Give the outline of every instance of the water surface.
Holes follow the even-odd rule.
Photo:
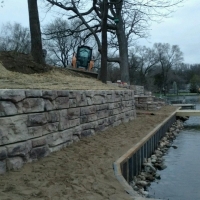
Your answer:
[[[200,200],[200,117],[190,117],[185,123],[185,128],[180,133],[176,139],[172,144],[178,147],[177,149],[170,148],[166,156],[164,156],[167,167],[164,171],[158,171],[161,176],[161,180],[152,183],[150,187],[149,186],[149,191],[150,197],[167,200]],[[196,109],[200,109],[200,105],[197,105]]]

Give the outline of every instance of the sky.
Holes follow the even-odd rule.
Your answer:
[[[174,13],[172,13],[170,18],[163,19],[161,23],[153,22],[150,28],[151,29],[149,33],[150,37],[147,39],[139,39],[138,42],[139,45],[144,45],[150,47],[152,47],[154,43],[168,43],[171,45],[178,45],[183,53],[184,57],[184,62],[189,64],[193,64],[200,63],[200,4],[199,0],[185,0],[182,6],[178,7]],[[27,0],[4,0],[4,6],[0,8],[0,26],[9,22],[13,23],[15,22],[19,23],[25,27],[29,27],[28,15],[28,11]],[[43,14],[40,11],[40,16],[41,26],[51,20],[50,14]],[[38,10],[41,11],[42,9]]]

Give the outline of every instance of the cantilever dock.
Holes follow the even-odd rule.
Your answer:
[[[179,110],[177,111],[176,112],[176,116],[184,117],[195,116],[200,116],[200,110]]]
[[[196,109],[196,105],[194,104],[171,104],[174,106],[181,107],[183,109]]]
[[[176,111],[176,116],[183,117],[196,116],[200,116],[200,110],[196,110],[196,104],[173,104],[171,105],[176,106],[180,108],[180,109]]]

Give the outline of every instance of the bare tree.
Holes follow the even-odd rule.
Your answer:
[[[108,80],[112,82],[117,82],[118,79],[119,81],[121,76],[120,75],[120,69],[118,65],[119,64],[113,63],[108,63]]]
[[[66,20],[58,18],[51,23],[46,26],[43,31],[43,35],[45,36],[45,47],[48,51],[48,55],[47,60],[52,64],[60,66],[67,67],[67,65],[72,61],[68,61],[72,58],[73,53],[76,52],[77,47],[81,45],[81,44],[85,44],[85,45],[89,42],[89,38],[85,39],[88,31],[87,30],[80,32],[76,30],[74,30],[74,28],[79,26],[80,25],[80,21],[71,21],[69,24]]]
[[[109,11],[107,17],[107,27],[110,32],[116,34],[117,40],[119,47],[119,54],[120,58],[116,59],[117,58],[112,59],[108,58],[108,61],[114,61],[120,64],[121,73],[121,77],[122,81],[129,83],[128,55],[128,39],[130,39],[132,34],[136,34],[141,37],[145,35],[147,25],[150,20],[154,20],[155,16],[158,17],[163,17],[167,16],[171,12],[170,8],[172,8],[184,0],[163,0],[162,2],[159,0],[146,1],[140,0],[134,1],[134,2],[126,0],[113,0],[106,3],[106,10],[108,6]],[[45,0],[53,6],[55,5],[67,11],[73,12],[75,14],[70,18],[79,18],[82,22],[90,31],[90,35],[93,35],[97,42],[100,54],[102,51],[102,47],[101,43],[97,34],[101,31],[102,26],[102,22],[105,6],[103,8],[103,4],[106,1],[97,0],[87,1],[87,5],[92,5],[87,9],[83,10],[82,8],[86,5],[86,1],[62,0]],[[102,65],[103,68],[107,65]],[[128,20],[129,24],[126,24]],[[114,21],[117,22],[115,25]],[[139,24],[139,26],[135,25]]]
[[[159,80],[158,84],[161,90],[163,88],[166,92],[166,88],[168,84],[169,78],[169,74],[171,69],[175,68],[183,62],[183,54],[180,50],[179,46],[175,45],[170,46],[168,43],[163,44],[161,43],[155,43],[153,48],[154,48],[158,62],[158,66],[160,70],[156,75],[158,81]]]
[[[74,16],[70,17],[73,18],[78,17],[90,32],[88,36],[93,35],[98,45],[98,51],[102,54],[101,59],[101,67],[100,80],[106,83],[107,77],[107,61],[113,62],[117,62],[120,64],[121,74],[121,80],[129,83],[128,57],[128,49],[126,36],[124,30],[122,16],[117,25],[111,20],[115,18],[112,17],[108,17],[108,9],[111,7],[108,5],[114,5],[115,2],[103,2],[95,0],[93,1],[93,5],[85,12],[81,12],[79,11],[81,3],[80,1],[78,2],[72,0],[70,1],[60,1],[46,0],[50,3],[68,11],[74,12]],[[120,48],[119,52],[120,58],[107,58],[107,29],[113,30],[115,35],[116,29],[118,30],[117,34],[117,38],[120,44],[119,43]],[[120,3],[116,3],[117,5],[118,13],[121,13],[123,2],[122,0]],[[101,43],[98,34],[103,28],[102,35],[102,45]],[[118,26],[122,28],[117,29]],[[109,23],[108,21],[109,18]]]
[[[148,48],[144,46],[142,47],[138,46],[134,46],[136,47],[130,51],[130,69],[131,75],[130,73],[131,80],[136,79],[135,83],[141,85],[145,86],[148,90],[148,78],[150,73],[154,70],[153,68],[158,64],[158,60],[155,53],[154,49]]]
[[[91,2],[77,1],[72,0],[66,1],[61,1],[49,0],[45,0],[48,2],[53,6],[55,5],[60,8],[68,12],[68,16],[71,11],[71,15],[70,19],[72,19],[76,18],[80,20],[84,26],[83,28],[80,28],[81,25],[74,27],[73,32],[81,32],[87,30],[89,30],[89,32],[85,38],[89,38],[92,36],[95,40],[98,46],[98,50],[101,54],[102,52],[102,47],[100,39],[98,35],[99,32],[101,32],[101,27],[102,27],[100,22],[101,22],[102,16],[100,16],[100,20],[95,16],[95,13],[93,7],[92,8],[93,4]],[[107,69],[106,65],[107,59],[103,58],[105,57],[100,57],[104,60],[101,63],[102,68],[101,66],[100,80],[104,82],[106,82],[107,73]],[[85,13],[82,9],[86,4],[86,2],[88,6],[91,6]],[[106,49],[105,48],[104,53],[106,53],[105,51],[108,49]],[[104,41],[106,40],[104,37]]]
[[[24,53],[30,53],[30,34],[28,28],[23,27],[18,23],[10,24],[12,23],[8,23],[4,25],[2,25],[0,39],[0,50],[3,51],[14,51]]]
[[[31,53],[33,57],[33,58],[37,63],[41,64],[45,64],[45,61],[43,56],[42,43],[41,35],[40,24],[38,11],[37,0],[28,0],[29,19],[30,30],[31,36]]]
[[[168,16],[172,12],[174,7],[181,3],[184,0],[175,0],[177,1],[170,0],[166,0],[162,1],[158,0],[147,1],[139,0],[134,1],[128,0],[110,0],[110,9],[112,16],[109,16],[110,19],[113,19],[118,21],[115,28],[112,25],[112,28],[116,30],[117,40],[119,47],[119,51],[121,63],[120,62],[121,68],[121,76],[123,80],[126,80],[126,82],[129,82],[128,61],[128,46],[130,46],[131,39],[135,36],[139,37],[147,37],[150,24],[151,20],[159,20],[164,17]]]

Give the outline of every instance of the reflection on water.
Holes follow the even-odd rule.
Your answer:
[[[161,176],[161,180],[152,183],[150,187],[149,186],[149,191],[150,197],[167,200],[200,200],[200,156],[199,154],[200,150],[200,117],[190,117],[185,123],[185,130],[181,131],[179,135],[173,144],[177,146],[177,149],[170,148],[167,155],[164,156],[167,167],[165,170],[159,172]],[[200,105],[197,105],[196,109],[200,110]]]
[[[175,101],[177,101],[177,103],[182,103],[180,102],[187,103],[198,103],[200,100],[200,95],[193,95],[191,96],[177,96],[165,97],[168,102]]]

